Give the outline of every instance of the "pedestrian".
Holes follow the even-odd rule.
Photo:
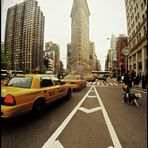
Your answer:
[[[122,76],[118,75],[117,78],[118,83],[120,83],[121,77]]]
[[[106,81],[107,77],[106,73],[103,77],[105,77],[103,79],[103,83],[106,84],[107,82]]]
[[[133,70],[131,64],[128,72],[128,73],[131,77],[132,76]]]
[[[131,93],[132,85],[132,81],[129,70],[128,72],[124,74],[124,81],[123,79],[124,84],[128,86],[127,92],[130,93]]]
[[[141,80],[141,74],[139,73],[136,78],[137,80],[137,84],[138,86]]]

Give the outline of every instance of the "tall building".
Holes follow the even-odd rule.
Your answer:
[[[72,50],[71,55],[71,60],[70,64],[71,66],[71,70],[73,74],[82,74],[82,71],[84,75],[85,74],[89,73],[89,18],[90,14],[87,2],[86,0],[74,0],[73,3],[72,9],[70,17],[71,17],[71,46]]]
[[[110,49],[108,51],[106,62],[105,69],[108,70],[112,71],[113,75],[124,73],[127,69],[127,58],[122,52],[123,48],[127,47],[127,36],[124,34],[120,34],[120,35],[116,37],[117,36],[113,35],[111,37],[110,45]]]
[[[44,65],[46,69],[46,71],[56,72],[55,71],[54,67],[55,69],[55,51],[53,51],[45,50],[44,53],[44,59],[43,57],[44,61]]]
[[[98,71],[102,71],[100,60],[97,60],[97,69]]]
[[[4,52],[4,43],[5,42],[1,41],[1,52]]]
[[[116,66],[117,70],[117,74],[120,75],[124,75],[124,74],[126,71],[127,66],[126,68],[127,65],[126,63],[126,59],[125,55],[123,55],[122,51],[127,45],[127,36],[123,35],[119,35],[119,37],[116,37],[116,45],[117,55],[117,59],[116,63],[117,65]]]
[[[116,51],[117,53],[116,48],[116,39],[115,35],[112,35],[111,38],[110,45],[111,55],[110,59],[111,59],[110,63],[111,71],[114,71],[114,68],[115,64],[114,66],[116,59]]]
[[[1,41],[1,69],[7,69],[7,61],[4,50],[4,42]]]
[[[89,68],[90,72],[92,71],[96,71],[97,69],[97,58],[95,50],[95,43],[90,41],[89,54],[89,64],[90,70]]]
[[[129,51],[128,62],[128,68],[131,66],[135,71],[137,76],[139,74],[146,75],[147,71],[147,66],[148,68],[147,61],[147,0],[125,0],[125,4],[127,21],[128,40],[128,47]]]
[[[42,71],[43,65],[43,52],[44,32],[44,25],[45,17],[43,16],[43,12],[41,11],[37,1],[35,0],[25,0],[23,3],[17,4],[12,7],[8,8],[7,13],[6,25],[5,32],[5,50],[6,56],[8,60],[8,65],[9,65],[8,69],[19,69],[23,70],[28,69],[31,73],[35,71]]]
[[[54,64],[55,62],[54,67],[54,71],[57,75],[60,71],[60,48],[58,44],[54,43],[51,41],[47,42],[45,44],[45,51],[48,52],[54,51],[55,55],[55,59]]]
[[[66,59],[67,63],[67,68],[68,74],[71,74],[72,73],[71,68],[71,64],[70,66],[71,62],[70,62],[72,59],[71,54],[72,50],[71,47],[71,43],[68,43],[67,46],[67,61]]]

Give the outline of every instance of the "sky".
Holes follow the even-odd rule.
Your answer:
[[[97,57],[101,64],[102,69],[104,70],[105,62],[108,50],[110,47],[110,39],[112,34],[116,35],[114,36],[119,36],[119,34],[123,34],[127,35],[127,28],[126,19],[125,4],[124,0],[87,0],[88,5],[90,13],[89,22],[89,31],[90,37],[89,35],[90,41],[91,41],[95,43],[95,48]],[[71,43],[71,20],[70,15],[72,7],[73,1],[74,0],[37,0],[39,5],[42,12],[45,17],[45,23],[44,42],[52,41],[53,43],[57,43],[60,47],[60,58],[63,62],[65,66],[66,61],[67,45],[67,43]],[[25,1],[23,0],[4,0],[2,1],[1,10],[1,41],[4,41],[5,25],[7,9],[12,6],[20,3]],[[44,43],[44,47],[45,49],[45,45]]]

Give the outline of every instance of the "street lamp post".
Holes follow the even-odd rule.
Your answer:
[[[126,65],[125,63],[126,67],[126,73],[128,70],[128,61],[129,49],[126,47],[122,49],[122,52],[126,59]]]

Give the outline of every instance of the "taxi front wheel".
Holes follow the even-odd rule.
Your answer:
[[[32,111],[34,117],[40,117],[44,112],[45,106],[45,102],[42,100],[38,100],[34,103]]]
[[[67,94],[66,97],[68,99],[70,99],[72,95],[72,91],[73,90],[69,89]]]

